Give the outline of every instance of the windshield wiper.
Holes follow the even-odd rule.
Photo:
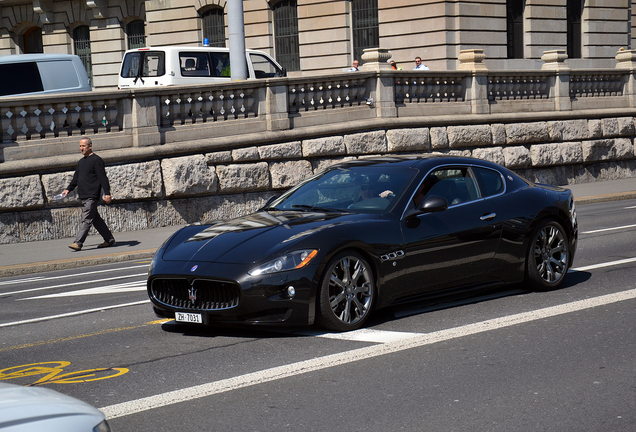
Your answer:
[[[349,211],[342,209],[332,208],[322,207],[310,205],[292,205],[292,209],[300,209],[304,211],[313,211],[330,212],[349,213]]]

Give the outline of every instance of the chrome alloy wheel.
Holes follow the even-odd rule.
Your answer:
[[[369,266],[361,257],[347,255],[337,260],[329,269],[329,280],[327,289],[329,306],[334,317],[344,324],[350,326],[354,326],[364,320],[370,312],[374,294],[373,283],[373,276]]]
[[[556,284],[562,279],[566,272],[568,267],[568,248],[566,236],[560,226],[552,224],[546,224],[536,235],[534,243],[534,260],[538,275],[545,283],[552,285]]]

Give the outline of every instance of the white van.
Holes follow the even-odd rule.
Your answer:
[[[207,47],[169,46],[158,46],[129,50],[125,52],[119,78],[119,89],[146,87],[212,83],[230,81],[231,77],[230,66],[230,54],[228,48]],[[286,70],[264,52],[247,49],[246,56],[248,71],[248,79],[264,78],[286,76]]]
[[[92,90],[86,70],[80,58],[76,55],[60,54],[19,54],[0,56],[0,97],[7,97],[74,92],[83,92]]]

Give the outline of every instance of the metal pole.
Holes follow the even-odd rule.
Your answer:
[[[231,81],[237,81],[246,80],[248,77],[245,49],[244,18],[243,9],[243,0],[227,0],[227,7],[229,40],[231,75]]]

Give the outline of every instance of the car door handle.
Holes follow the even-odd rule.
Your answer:
[[[480,217],[480,220],[485,221],[491,220],[495,218],[496,217],[496,213],[489,213],[491,214],[487,214]]]

